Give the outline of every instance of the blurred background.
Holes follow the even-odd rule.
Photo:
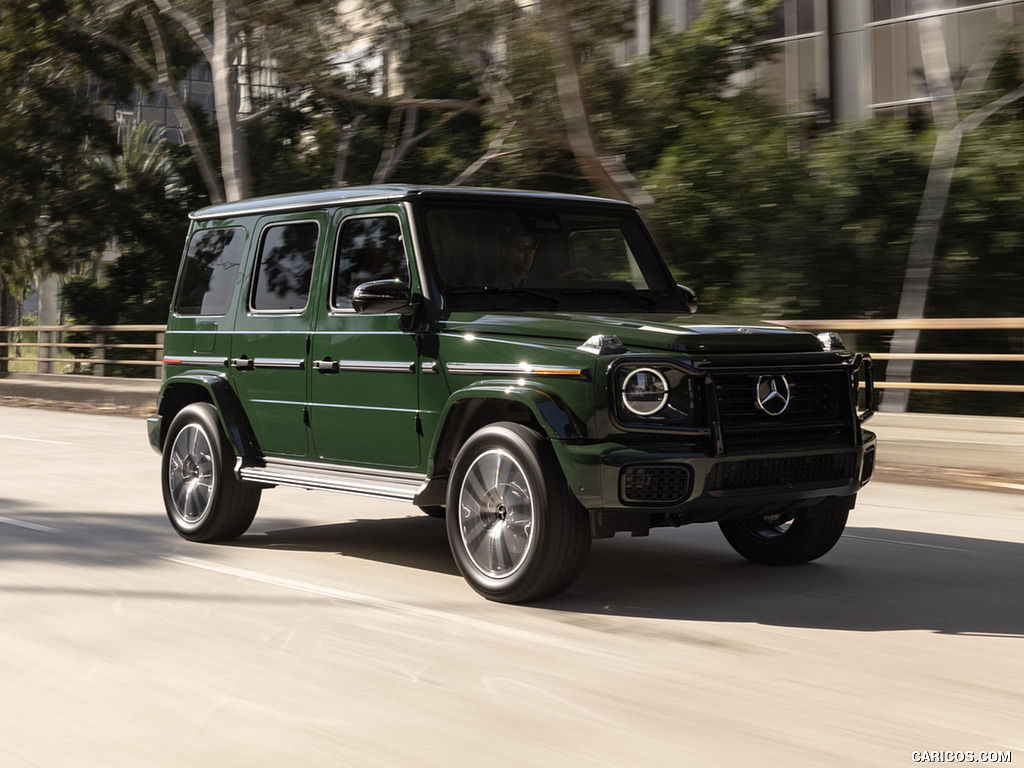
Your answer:
[[[515,187],[594,194],[632,201],[647,219],[678,281],[698,290],[703,313],[792,322],[843,319],[848,345],[878,354],[877,377],[888,382],[882,405],[892,410],[1023,416],[1024,312],[1024,0],[170,0],[3,0],[0,20],[0,328],[0,372],[37,369],[69,356],[74,372],[153,376],[153,366],[81,366],[95,339],[68,332],[58,353],[32,327],[162,324],[166,314],[190,209],[249,196],[372,182]],[[987,319],[922,329],[921,318]],[[132,349],[106,349],[105,358],[132,357]],[[104,341],[115,346],[130,337],[113,331]]]

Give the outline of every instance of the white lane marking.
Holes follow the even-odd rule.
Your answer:
[[[27,522],[5,517],[0,517],[0,524],[5,524],[45,533],[51,533],[58,534],[63,532],[61,530],[47,526]]]
[[[877,538],[848,535],[844,534],[842,538],[847,539],[853,539],[863,541],[892,544],[902,546],[914,547],[946,551],[969,552],[976,553],[977,550],[949,547],[934,545]]]
[[[527,630],[522,630],[493,622],[462,616],[452,613],[406,604],[355,592],[347,591],[218,564],[214,564],[182,557],[160,556],[163,560],[181,565],[210,571],[230,576],[339,600],[364,607],[379,609],[420,618],[427,618],[433,621],[444,620],[492,633],[497,633],[562,649],[566,649],[566,641]],[[588,650],[580,646],[579,651]]]
[[[73,443],[61,441],[57,441],[34,438],[11,435],[4,435],[0,434],[0,439],[20,440],[25,441],[33,442],[56,445],[72,445]]]

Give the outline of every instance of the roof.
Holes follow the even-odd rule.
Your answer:
[[[506,189],[432,186],[390,185],[351,187],[260,197],[205,207],[189,214],[191,219],[217,219],[274,212],[297,211],[349,204],[405,200],[416,197],[434,199],[461,200],[493,198],[541,200],[552,203],[601,203],[632,207],[629,203],[601,198],[550,192]]]

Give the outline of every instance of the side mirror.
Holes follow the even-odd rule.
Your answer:
[[[397,280],[383,280],[367,282],[356,287],[352,296],[352,306],[357,313],[372,314],[383,314],[396,313],[404,315],[412,314],[415,309],[412,303],[411,289],[404,282]]]
[[[677,288],[685,301],[690,314],[696,313],[698,308],[698,297],[695,291],[688,287],[683,285],[677,284]]]

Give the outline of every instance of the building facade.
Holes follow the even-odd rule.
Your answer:
[[[785,105],[787,114],[843,121],[882,116],[901,118],[930,117],[930,101],[925,83],[919,29],[924,18],[941,20],[954,87],[970,68],[987,44],[1007,33],[1017,36],[1013,43],[1024,56],[1024,0],[805,0],[786,0],[776,11],[775,23],[767,39],[781,51],[773,61],[744,76],[745,83],[756,82]],[[687,29],[701,13],[703,0],[637,0],[638,32],[630,48],[641,55],[649,49],[651,36],[660,23],[679,31]]]

